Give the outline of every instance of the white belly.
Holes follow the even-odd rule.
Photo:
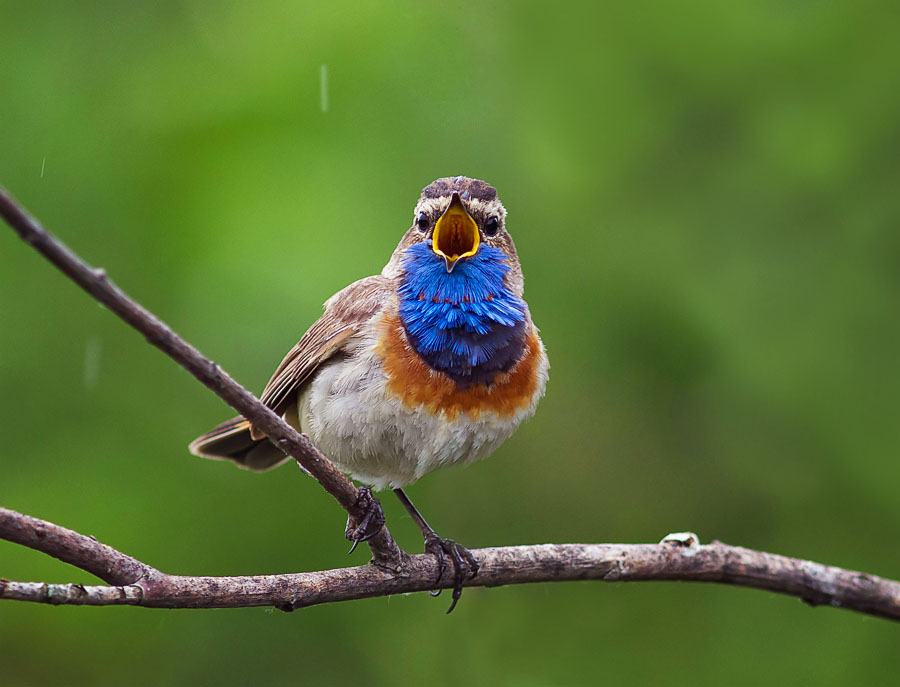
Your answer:
[[[489,455],[512,434],[521,422],[533,414],[538,397],[543,393],[543,383],[532,404],[511,417],[501,418],[493,413],[482,412],[475,418],[463,413],[450,421],[443,413],[431,414],[423,408],[411,408],[387,391],[386,377],[379,357],[371,345],[337,357],[320,368],[299,399],[299,418],[302,431],[341,469],[360,481],[377,489],[401,487],[416,481],[432,470],[461,462],[470,462]]]

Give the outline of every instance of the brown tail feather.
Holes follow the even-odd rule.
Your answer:
[[[241,467],[256,471],[263,471],[276,467],[289,458],[266,438],[256,439],[251,438],[250,422],[239,416],[221,424],[209,432],[195,439],[189,446],[189,450],[195,455],[206,458],[231,460]]]

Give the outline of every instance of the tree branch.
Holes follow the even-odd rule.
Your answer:
[[[160,608],[227,608],[271,606],[287,611],[319,604],[453,587],[452,573],[449,569],[435,586],[438,564],[430,554],[411,555],[401,575],[370,565],[306,573],[230,577],[180,576],[166,574],[85,536],[53,524],[0,508],[0,537],[38,549],[95,574],[99,568],[114,586],[0,581],[0,598],[60,605],[131,605]],[[900,583],[890,580],[808,561],[716,543],[700,545],[695,534],[680,533],[667,536],[658,544],[554,544],[479,549],[472,551],[480,565],[478,576],[465,585],[489,587],[536,582],[599,580],[610,582],[649,581],[680,581],[713,582],[768,590],[798,597],[812,605],[830,605],[895,620],[900,619]]]
[[[0,599],[76,605],[134,605],[171,608],[193,608],[271,606],[289,610],[317,604],[451,587],[453,583],[450,569],[435,583],[439,566],[432,555],[408,556],[399,549],[386,527],[369,542],[376,565],[304,573],[234,577],[188,577],[167,574],[82,534],[0,507],[0,538],[41,551],[93,574],[113,586],[19,582],[0,579]],[[798,597],[812,605],[827,604],[890,619],[900,619],[900,583],[857,572],[715,542],[700,546],[695,534],[681,533],[667,536],[658,544],[583,544],[526,546],[480,549],[472,552],[481,566],[477,577],[466,582],[466,586],[494,586],[534,582],[596,579],[606,581],[672,580],[714,582],[769,590]],[[360,520],[364,515],[357,501],[358,489],[325,456],[226,373],[110,281],[104,270],[89,266],[26,213],[0,187],[0,215],[26,241],[95,298],[127,322],[250,421],[310,472],[350,515]]]
[[[155,572],[151,567],[87,536],[49,522],[0,507],[0,538],[40,551],[88,572],[110,584],[119,585],[130,584]]]
[[[241,414],[309,472],[338,503],[359,522],[366,514],[357,504],[358,491],[351,481],[332,464],[305,436],[298,433],[217,365],[180,337],[165,323],[130,297],[109,279],[104,269],[92,267],[32,218],[0,186],[0,215],[21,237],[82,288],[146,337],[147,341],[160,349]],[[385,526],[369,543],[376,565],[398,571],[403,565],[403,554]]]

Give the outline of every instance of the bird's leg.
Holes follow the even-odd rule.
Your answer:
[[[382,528],[385,522],[383,511],[379,500],[374,497],[371,490],[368,486],[359,486],[355,506],[364,511],[363,517],[358,521],[352,515],[348,515],[347,524],[345,530],[345,537],[353,543],[349,553],[353,553],[360,542],[364,542],[375,536]]]
[[[454,583],[451,604],[447,611],[448,614],[454,609],[461,595],[466,573],[470,571],[469,579],[474,578],[479,570],[479,565],[470,551],[465,547],[450,539],[439,537],[429,525],[404,492],[399,488],[393,490],[424,536],[425,552],[433,554],[437,558],[439,567],[436,583],[439,584],[446,568],[446,558],[449,554],[452,561],[454,570]],[[438,589],[430,592],[433,597],[439,595],[442,590]]]

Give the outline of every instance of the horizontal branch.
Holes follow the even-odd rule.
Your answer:
[[[357,488],[306,437],[297,432],[216,364],[183,339],[159,318],[131,298],[108,278],[105,269],[92,267],[36,221],[0,187],[0,215],[21,237],[82,288],[126,322],[144,335],[149,342],[165,353],[247,419],[285,452],[299,462],[348,513],[359,521],[366,515],[358,502]],[[384,526],[379,533],[368,541],[376,563],[381,566],[396,570],[402,566],[404,556]]]
[[[60,605],[130,605],[160,608],[227,608],[271,606],[287,611],[314,605],[452,587],[452,571],[448,570],[436,586],[438,567],[435,557],[426,553],[409,557],[401,575],[370,565],[303,573],[230,577],[181,576],[166,574],[74,531],[0,507],[0,538],[23,544],[95,573],[108,568],[105,579],[119,582],[113,587],[0,580],[0,598]],[[691,532],[669,535],[658,544],[554,544],[477,549],[472,551],[480,566],[478,575],[465,585],[490,587],[525,583],[600,580],[608,582],[655,581],[715,582],[772,591],[798,597],[812,605],[829,605],[896,620],[900,618],[900,582],[812,562],[714,542],[703,546]],[[32,527],[42,535],[22,534]]]

